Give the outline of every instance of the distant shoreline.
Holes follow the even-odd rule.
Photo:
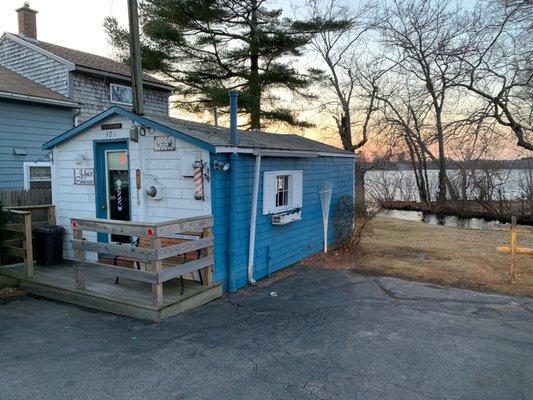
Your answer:
[[[480,218],[489,221],[499,221],[503,223],[510,223],[512,212],[507,215],[497,214],[490,210],[490,207],[484,207],[477,202],[473,201],[455,201],[449,200],[442,206],[438,206],[435,202],[425,203],[410,201],[384,200],[380,202],[380,206],[385,209],[409,211],[416,211],[444,215],[455,216],[461,218]],[[518,218],[517,223],[524,225],[529,225],[533,226],[533,215],[520,215],[517,212]],[[508,201],[506,203],[510,211],[518,205],[516,201]]]

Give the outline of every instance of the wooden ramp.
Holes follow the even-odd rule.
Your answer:
[[[21,288],[32,294],[107,312],[158,322],[172,316],[207,303],[221,296],[222,289],[220,284],[213,284],[206,286],[196,282],[184,280],[184,292],[181,296],[181,286],[176,279],[164,283],[165,295],[160,306],[154,305],[151,284],[122,278],[115,286],[115,279],[109,276],[109,273],[102,274],[96,271],[86,275],[85,282],[85,288],[76,288],[75,279],[75,272],[72,264],[67,262],[60,265],[44,267],[36,265],[34,269],[34,276],[27,278],[23,263],[0,267],[0,274],[17,280]]]

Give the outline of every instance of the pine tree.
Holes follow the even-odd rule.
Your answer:
[[[305,126],[310,124],[299,121],[293,111],[280,105],[279,96],[285,90],[302,94],[310,83],[307,78],[290,64],[301,55],[303,47],[308,43],[310,36],[304,32],[296,30],[292,21],[282,17],[282,10],[266,7],[267,0],[145,0],[140,7],[143,68],[148,71],[161,74],[177,87],[177,106],[192,112],[200,112],[227,105],[228,89],[240,90],[239,109],[249,116],[248,126],[252,129],[260,129],[262,122],[282,121],[291,125]],[[107,18],[104,25],[113,45],[118,49],[119,56],[126,62],[128,57],[128,31],[119,26],[115,19]]]

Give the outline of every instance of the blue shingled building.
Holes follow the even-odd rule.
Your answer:
[[[79,104],[0,65],[0,188],[49,188],[51,184],[51,178],[47,154],[41,147],[43,143],[54,137],[58,132],[72,128],[74,115]]]
[[[213,215],[214,253],[214,281],[222,283],[225,290],[232,291],[294,263],[321,250],[324,244],[321,204],[319,190],[326,183],[332,187],[332,194],[327,242],[330,246],[335,242],[334,206],[342,196],[354,197],[354,154],[298,135],[243,131],[236,130],[236,104],[232,109],[232,129],[161,116],[140,116],[119,107],[113,107],[46,143],[43,148],[53,152],[53,199],[59,223],[66,228],[65,257],[73,258],[73,250],[70,244],[72,232],[70,224],[71,218],[97,218],[155,222],[208,215]],[[92,177],[81,185],[76,176]],[[117,189],[120,189],[120,213],[117,207]],[[105,235],[97,237],[99,241],[115,240]]]

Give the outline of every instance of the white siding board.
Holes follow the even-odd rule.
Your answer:
[[[176,151],[168,152],[153,152],[153,136],[165,135],[160,132],[152,132],[140,138],[138,143],[129,142],[130,176],[132,221],[159,221],[211,214],[211,193],[209,181],[204,180],[206,199],[202,201],[194,200],[194,184],[192,179],[183,177],[183,175],[192,175],[192,164],[198,158],[209,163],[209,152],[176,139]],[[73,253],[70,243],[72,232],[70,228],[70,218],[96,218],[95,185],[73,185],[73,168],[94,168],[93,140],[104,140],[104,131],[97,125],[76,137],[60,144],[54,150],[54,164],[53,201],[56,206],[58,221],[67,231],[65,242],[65,258],[73,258]],[[117,139],[128,139],[131,121],[122,117],[116,116],[105,121],[105,123],[122,122],[122,129],[114,130]],[[147,199],[144,193],[144,188],[154,183],[154,177],[162,188],[162,200]],[[140,194],[140,203],[138,206],[135,185],[135,170],[138,168],[142,170],[142,188]],[[83,153],[87,158],[79,164],[75,163],[75,158]],[[85,233],[84,237],[90,238]]]

